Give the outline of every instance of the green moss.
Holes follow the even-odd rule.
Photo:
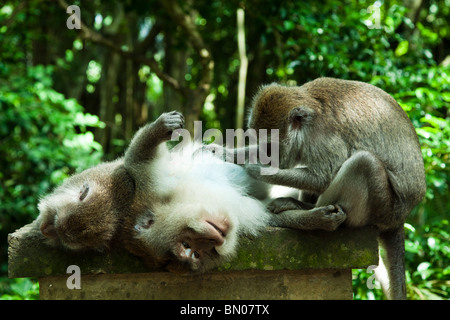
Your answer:
[[[378,263],[378,248],[376,238],[377,234],[374,228],[353,229],[342,229],[334,232],[316,231],[308,232],[278,228],[268,228],[261,236],[253,239],[243,238],[235,258],[221,266],[218,270],[246,270],[250,269],[265,270],[288,270],[330,268],[341,269],[362,268]],[[33,235],[32,233],[23,232],[10,235],[9,266],[9,277],[35,277],[66,274],[67,266],[74,264],[79,266],[83,274],[90,273],[135,273],[153,271],[146,268],[140,259],[122,250],[114,250],[106,253],[90,252],[76,253],[66,250],[60,250],[48,247],[42,242],[40,234]]]
[[[231,263],[231,269],[237,270],[254,269],[291,269],[342,268],[352,268],[362,267],[378,263],[377,252],[376,231],[371,228],[348,230],[339,230],[335,232],[303,232],[285,229],[275,228],[269,230],[258,238],[252,240],[243,239],[238,255]]]

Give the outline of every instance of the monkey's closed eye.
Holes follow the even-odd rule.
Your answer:
[[[79,194],[79,200],[82,201],[85,199],[89,192],[89,187],[88,183],[84,183],[82,187]]]

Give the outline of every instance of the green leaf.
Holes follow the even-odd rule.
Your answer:
[[[450,102],[450,92],[442,92],[441,95],[444,101],[449,102]]]
[[[432,274],[432,270],[429,270],[431,263],[429,262],[421,262],[417,268],[418,273],[419,273],[423,280],[424,280],[429,277],[430,274]]]
[[[395,51],[395,55],[398,57],[399,57],[407,53],[409,48],[409,42],[406,40],[400,42]]]
[[[284,29],[288,31],[291,30],[293,30],[295,27],[295,23],[292,21],[287,20],[283,22]]]

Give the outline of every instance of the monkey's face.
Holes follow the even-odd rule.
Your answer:
[[[165,260],[166,267],[169,271],[177,273],[185,273],[190,271],[203,272],[221,264],[235,248],[236,238],[236,232],[226,214],[221,212],[210,212],[199,204],[185,203],[172,203],[171,205],[159,208],[157,213],[148,212],[139,218],[135,227],[137,233],[136,236],[147,249],[148,254],[156,255],[158,260]]]
[[[115,230],[115,223],[114,216],[111,211],[112,209],[111,197],[109,193],[109,186],[106,182],[87,180],[83,182],[74,176],[67,181],[64,185],[58,188],[51,194],[41,200],[38,206],[40,213],[40,229],[43,235],[50,239],[50,243],[55,244],[59,243],[68,248],[73,250],[86,249],[102,249],[107,247]]]

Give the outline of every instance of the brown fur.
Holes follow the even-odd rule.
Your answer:
[[[121,246],[143,259],[147,266],[163,268],[176,272],[205,271],[220,264],[234,254],[239,234],[255,235],[267,225],[271,215],[259,201],[249,195],[252,190],[252,182],[243,168],[217,159],[208,152],[204,154],[192,144],[169,151],[165,143],[175,129],[181,128],[184,120],[181,114],[173,112],[161,115],[155,122],[141,128],[133,138],[123,158],[111,163],[102,164],[72,177],[52,193],[41,200],[39,205],[40,213],[38,224],[43,234],[49,238],[49,244],[75,250],[95,249],[100,250],[116,245]]]
[[[41,200],[38,206],[40,213],[37,219],[41,231],[47,238],[50,245],[63,247],[75,250],[82,250],[89,249],[102,250],[109,247],[117,241],[123,241],[126,236],[122,231],[131,228],[127,225],[133,225],[139,210],[144,210],[141,205],[152,201],[146,195],[151,193],[148,176],[143,168],[145,163],[155,157],[157,147],[160,143],[169,139],[173,130],[182,127],[183,117],[177,113],[164,114],[156,121],[141,129],[141,133],[148,133],[145,140],[132,142],[124,157],[109,163],[104,163],[75,175],[66,180],[63,184]],[[82,195],[87,188],[86,195]]]
[[[388,251],[387,264],[392,287],[385,290],[390,298],[405,298],[404,269],[403,263],[404,247],[403,223],[410,212],[423,198],[426,187],[423,161],[417,136],[410,120],[396,101],[384,91],[366,83],[328,78],[320,78],[298,87],[291,87],[274,84],[264,86],[254,98],[248,126],[255,129],[280,129],[280,170],[274,175],[262,175],[258,165],[247,165],[247,171],[258,180],[300,189],[306,194],[305,199],[316,201],[316,206],[336,205],[342,208],[346,215],[345,225],[357,227],[369,224],[377,226],[380,232],[380,241]],[[306,215],[301,204],[292,199],[278,199],[268,207],[274,212],[297,211],[299,215]]]

